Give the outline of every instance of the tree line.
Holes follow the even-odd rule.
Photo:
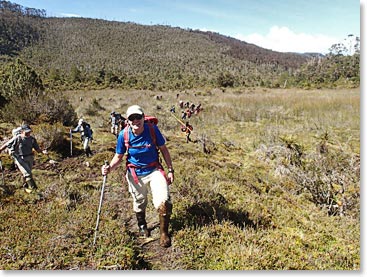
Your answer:
[[[83,18],[54,18],[46,17],[46,11],[23,7],[6,1],[1,1],[0,10],[0,67],[5,68],[17,58],[33,69],[40,78],[46,91],[87,88],[95,89],[108,88],[126,88],[160,90],[223,87],[252,87],[287,88],[291,87],[310,88],[337,87],[358,87],[360,82],[359,69],[359,44],[355,45],[357,50],[351,55],[345,55],[343,43],[331,46],[330,53],[325,56],[293,53],[281,53],[269,50],[215,33],[181,29],[162,25],[148,26],[132,23]]]

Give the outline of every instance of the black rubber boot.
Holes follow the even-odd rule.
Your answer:
[[[32,179],[30,179],[26,181],[27,187],[25,189],[26,192],[29,193],[30,193],[38,188],[34,180]]]
[[[88,157],[92,156],[92,152],[89,146],[85,151],[87,157]]]
[[[147,223],[145,217],[146,217],[145,212],[140,212],[136,213],[136,215],[137,220],[139,229],[139,234],[144,237],[150,237],[150,232],[147,227]]]

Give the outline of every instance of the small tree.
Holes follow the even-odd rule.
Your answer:
[[[70,74],[70,79],[71,83],[78,83],[82,81],[81,72],[77,67],[78,66],[74,65],[71,67]]]
[[[222,73],[218,76],[217,80],[217,84],[221,87],[233,87],[235,82],[235,78],[231,73],[227,72],[226,73]]]
[[[348,51],[347,47],[344,44],[340,43],[336,43],[338,44],[334,44],[329,48],[330,54],[340,56],[338,55],[343,55],[347,53]]]
[[[0,68],[0,97],[4,98],[6,103],[7,102],[15,97],[23,97],[32,95],[36,94],[37,96],[44,88],[41,79],[33,69],[25,64],[19,59],[16,60],[7,64]]]

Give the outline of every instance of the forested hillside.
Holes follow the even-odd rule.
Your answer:
[[[272,87],[297,86],[308,87],[359,86],[359,54],[354,57],[333,57],[328,59],[304,54],[274,52],[257,46],[215,33],[170,27],[161,25],[149,26],[141,25],[130,22],[121,22],[82,18],[50,18],[45,16],[45,11],[27,8],[1,0],[0,37],[1,45],[0,52],[2,61],[9,61],[9,57],[19,57],[40,75],[47,89],[88,87],[93,88],[114,87],[158,90],[177,89],[189,89],[195,87],[251,87],[255,86]],[[313,75],[320,70],[327,69],[321,77]],[[342,68],[352,68],[346,74]]]

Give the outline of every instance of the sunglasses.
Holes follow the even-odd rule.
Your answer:
[[[140,120],[143,118],[143,115],[139,114],[133,114],[129,116],[128,119],[129,121]]]

